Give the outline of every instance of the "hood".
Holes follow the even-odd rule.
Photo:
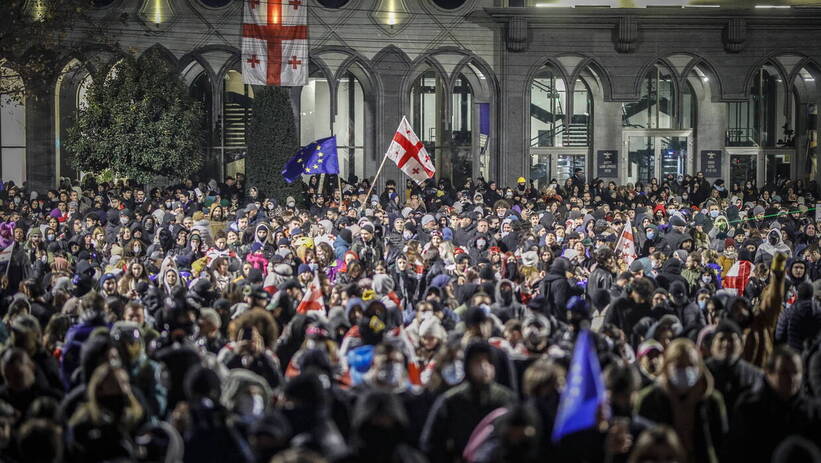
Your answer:
[[[373,277],[372,286],[373,290],[380,296],[385,295],[393,291],[394,287],[394,280],[389,276],[384,274],[380,274]]]
[[[501,290],[501,286],[505,284],[509,284],[511,288],[515,288],[511,280],[505,279],[501,279],[496,283],[495,288],[495,300],[497,304],[502,305]],[[514,300],[510,303],[516,302],[514,296]]]
[[[661,273],[669,273],[677,275],[680,275],[682,270],[682,262],[677,258],[669,258],[664,264],[661,269]]]
[[[258,242],[261,244],[265,244],[259,240],[257,235],[259,230],[262,229],[266,230],[268,233],[268,238],[270,239],[271,232],[269,228],[266,224],[262,223],[259,223],[255,228],[253,238],[253,242]]]

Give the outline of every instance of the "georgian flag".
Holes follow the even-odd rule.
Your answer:
[[[628,266],[637,258],[637,254],[631,224],[628,219],[625,224],[621,235],[616,245],[616,255],[621,254],[624,261]]]
[[[314,278],[308,287],[300,303],[297,308],[297,313],[304,314],[314,310],[324,310],[324,299],[318,274],[315,274]]]
[[[753,266],[752,262],[746,261],[736,261],[729,270],[726,275],[722,280],[722,284],[723,288],[732,292],[736,296],[743,296],[745,288],[750,278]]]
[[[404,115],[387,151],[386,156],[396,163],[401,171],[412,178],[418,185],[435,175],[435,168],[423,144],[417,137]]]
[[[241,31],[242,57],[242,71],[244,83],[254,85],[299,86],[307,84],[308,70],[308,33],[306,0],[244,0],[243,17]]]

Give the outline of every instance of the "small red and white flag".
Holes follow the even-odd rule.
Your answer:
[[[637,254],[631,225],[629,221],[627,221],[624,226],[622,233],[616,245],[616,255],[621,254],[624,261],[628,266],[638,257]]]
[[[0,249],[0,264],[7,263],[11,261],[12,256],[14,248],[15,242],[11,242],[13,243],[1,251]]]
[[[395,162],[399,169],[414,180],[418,185],[426,180],[435,176],[435,167],[423,144],[417,137],[404,115],[387,151],[386,156]]]
[[[314,278],[309,285],[300,303],[297,308],[297,313],[304,314],[310,311],[317,310],[324,310],[324,299],[318,274],[315,274]]]
[[[744,296],[744,290],[750,278],[753,266],[751,262],[743,260],[741,261],[736,261],[731,267],[722,281],[723,288],[732,292],[736,296]]]
[[[242,31],[242,71],[244,83],[252,85],[299,86],[308,84],[308,33],[306,0],[244,0]]]

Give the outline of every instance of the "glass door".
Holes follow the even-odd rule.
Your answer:
[[[531,148],[531,166],[529,179],[534,181],[534,185],[540,189],[556,180],[560,187],[564,187],[564,182],[575,174],[576,170],[580,169],[587,179],[588,168],[587,163],[589,152],[587,147],[558,147],[554,148]]]
[[[786,180],[790,179],[790,165],[791,161],[794,157],[793,152],[767,152],[765,156],[766,163],[765,166],[765,182],[767,186],[776,186],[780,185]]]
[[[653,178],[660,179],[669,175],[677,176],[692,173],[691,156],[693,139],[691,130],[659,130],[637,129],[623,129],[623,148],[627,155],[627,161],[621,171],[620,177],[625,179],[627,183],[649,183]]]
[[[628,163],[626,179],[628,183],[641,183],[648,184],[651,178],[655,176],[655,138],[644,136],[632,136],[628,138]]]
[[[756,185],[757,171],[757,155],[739,154],[730,154],[729,177],[729,182],[728,187],[732,188],[736,184],[743,186],[747,181],[751,181]]]

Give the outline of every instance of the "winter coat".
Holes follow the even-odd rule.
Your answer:
[[[636,404],[636,411],[639,416],[659,424],[669,425],[678,434],[690,462],[715,463],[719,461],[718,456],[727,427],[727,416],[723,400],[720,393],[714,389],[712,376],[706,370],[696,385],[683,397],[662,376],[656,384],[649,386],[640,392]],[[685,428],[685,423],[689,423],[690,428]],[[689,416],[687,412],[695,414]]]
[[[501,285],[506,284],[513,288],[515,287],[510,280],[502,279],[497,282],[495,289],[495,301],[491,306],[491,312],[495,315],[504,323],[508,320],[512,319],[523,320],[526,314],[526,307],[518,301],[516,297],[515,291],[512,291],[512,297],[509,303],[503,300],[501,292]]]
[[[462,453],[474,429],[486,415],[498,408],[510,405],[516,400],[515,392],[494,382],[486,388],[478,389],[466,381],[444,393],[434,404],[428,416],[421,438],[421,449],[429,458],[432,463],[456,461]]]
[[[679,281],[689,290],[689,285],[686,279],[681,276],[682,268],[682,262],[677,258],[670,258],[663,265],[660,272],[656,277],[656,281],[658,286],[669,291],[673,282]]]
[[[722,395],[731,420],[734,417],[732,413],[739,398],[745,393],[752,390],[763,377],[762,371],[758,368],[740,358],[732,362],[718,360],[711,358],[705,362],[713,377],[715,387]]]
[[[769,463],[776,448],[787,436],[798,435],[817,442],[821,432],[818,428],[817,410],[801,394],[784,401],[774,392],[767,381],[761,380],[754,390],[742,395],[735,409],[733,424],[727,439],[726,455],[723,461],[756,462]]]
[[[821,330],[821,307],[812,299],[800,300],[783,310],[778,318],[775,333],[775,342],[778,344],[785,343],[794,349],[800,352],[804,350],[804,345],[805,341],[813,339]]]

